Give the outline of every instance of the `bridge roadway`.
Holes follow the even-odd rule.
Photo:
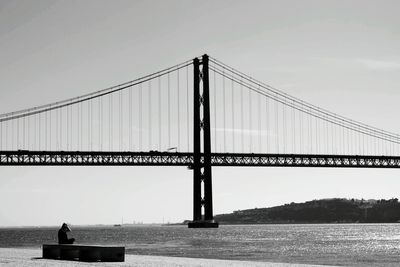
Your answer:
[[[144,152],[121,152],[67,151],[37,151],[20,150],[16,151],[0,151],[0,166],[98,166],[105,166],[109,165],[122,166],[186,166],[191,168],[193,164],[193,153],[171,152],[160,152],[156,151]],[[289,154],[269,154],[239,153],[211,153],[211,162],[212,166],[235,166],[248,167],[252,166],[263,167],[318,167],[359,168],[400,168],[400,156],[381,156],[347,155]],[[202,155],[201,161],[205,160]]]

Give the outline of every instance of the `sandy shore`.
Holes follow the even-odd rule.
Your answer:
[[[171,266],[169,267],[187,266],[192,267],[205,266],[209,267],[214,266],[227,266],[231,267],[246,266],[252,266],[257,267],[266,266],[289,267],[299,266],[303,267],[308,266],[318,266],[316,265],[308,265],[296,264],[278,263],[256,262],[244,261],[222,260],[207,259],[187,258],[175,257],[153,256],[131,255],[126,255],[124,263],[92,263],[52,260],[46,260],[41,258],[41,249],[29,249],[7,248],[0,248],[0,266],[44,266],[48,267],[53,266],[57,267],[72,266],[121,266],[135,266],[158,267]]]

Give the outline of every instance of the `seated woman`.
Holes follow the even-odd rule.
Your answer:
[[[65,223],[63,223],[62,227],[59,229],[58,234],[58,243],[61,244],[73,244],[75,240],[74,238],[70,238],[70,240],[67,235],[67,232],[71,232],[71,230],[67,224]]]

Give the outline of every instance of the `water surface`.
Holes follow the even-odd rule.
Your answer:
[[[112,227],[74,227],[71,236],[75,237],[79,243],[113,245],[125,245],[127,254],[157,255],[208,258],[279,262],[326,264],[350,266],[398,266],[400,262],[400,224],[319,224],[315,225],[305,224],[294,224],[292,225],[239,225],[229,226],[223,225],[216,229],[189,229],[185,226],[134,226]],[[51,243],[56,242],[58,228],[28,228],[8,229],[2,228],[0,232],[0,247],[39,247],[44,243]]]

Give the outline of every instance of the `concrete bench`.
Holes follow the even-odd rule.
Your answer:
[[[99,261],[104,262],[124,262],[125,258],[125,247],[111,246],[87,245],[63,244],[62,245],[56,244],[44,244],[42,247],[42,257],[45,259],[75,260],[80,261],[95,262]]]

